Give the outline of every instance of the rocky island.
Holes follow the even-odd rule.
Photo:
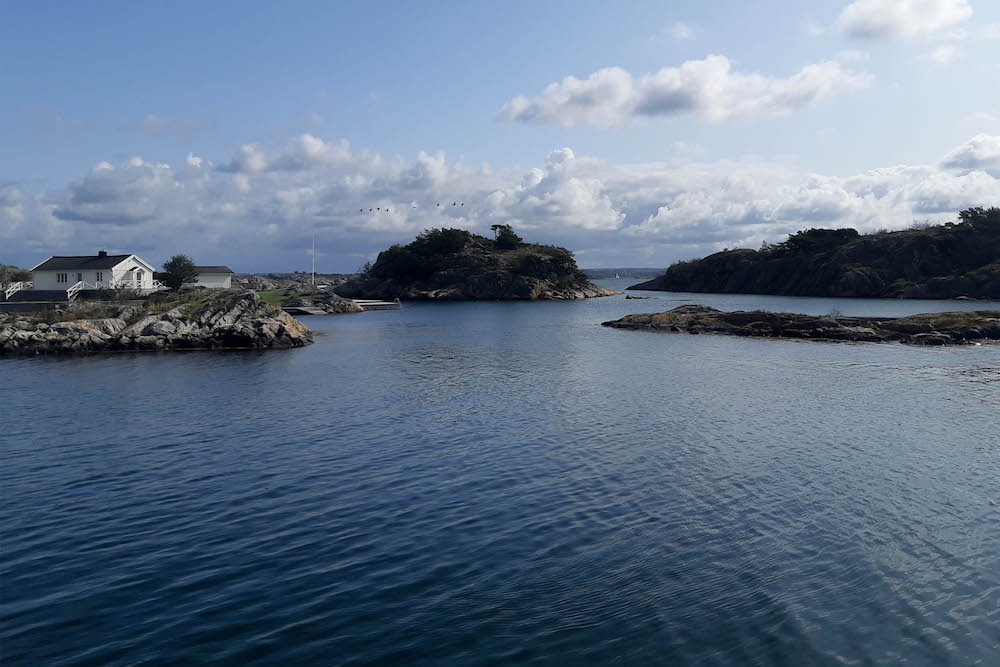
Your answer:
[[[434,229],[425,231],[407,246],[395,245],[380,253],[376,261],[358,276],[335,287],[337,294],[350,298],[422,300],[499,300],[574,299],[612,295],[616,292],[595,285],[578,269],[571,252],[563,248],[523,242],[507,225],[496,225],[497,238],[491,239],[459,229]]]
[[[41,313],[0,313],[0,354],[79,354],[126,351],[254,349],[268,349],[300,347],[312,343],[312,335],[308,328],[290,315],[263,303],[255,292],[238,290],[211,291],[203,290],[183,295],[170,294],[154,295],[141,304],[92,302],[73,304],[68,311],[45,311]]]
[[[958,222],[935,226],[918,225],[908,230],[860,235],[855,229],[811,229],[792,235],[784,242],[772,245],[764,244],[760,250],[745,249],[727,250],[696,260],[676,263],[655,279],[635,285],[628,289],[713,293],[737,293],[837,297],[939,298],[1000,298],[1000,208],[969,208],[960,213]]]
[[[624,329],[696,334],[722,334],[749,337],[766,337],[848,342],[898,342],[919,345],[942,345],[965,344],[989,340],[1000,340],[1000,311],[970,311],[918,314],[899,318],[849,317],[838,315],[814,316],[800,314],[753,311],[726,312],[702,305],[684,305],[665,312],[628,315],[618,320],[603,322],[603,326]]]

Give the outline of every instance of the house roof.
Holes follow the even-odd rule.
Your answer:
[[[206,273],[216,273],[235,274],[232,270],[225,266],[196,266],[195,269],[199,274]]]
[[[34,267],[32,271],[49,271],[91,269],[111,269],[133,255],[94,255],[92,256],[53,256]]]

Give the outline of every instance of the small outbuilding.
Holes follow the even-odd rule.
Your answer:
[[[196,266],[197,274],[196,280],[190,283],[186,283],[184,287],[225,288],[230,288],[232,285],[232,277],[235,273],[226,266]]]

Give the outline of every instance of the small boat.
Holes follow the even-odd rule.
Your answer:
[[[620,279],[620,276],[617,272],[615,275],[615,279]]]

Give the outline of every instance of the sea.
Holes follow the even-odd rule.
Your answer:
[[[319,335],[307,348],[264,352],[135,353],[75,358],[1,358],[0,370],[0,664],[6,665],[899,665],[1000,665],[1000,344],[939,348],[685,335],[608,329],[600,322],[695,302],[722,308],[885,316],[958,309],[1000,309],[1000,302],[868,300],[641,292],[647,301],[613,297],[563,302],[404,303],[401,310],[302,318]],[[598,282],[623,290],[632,280]]]

